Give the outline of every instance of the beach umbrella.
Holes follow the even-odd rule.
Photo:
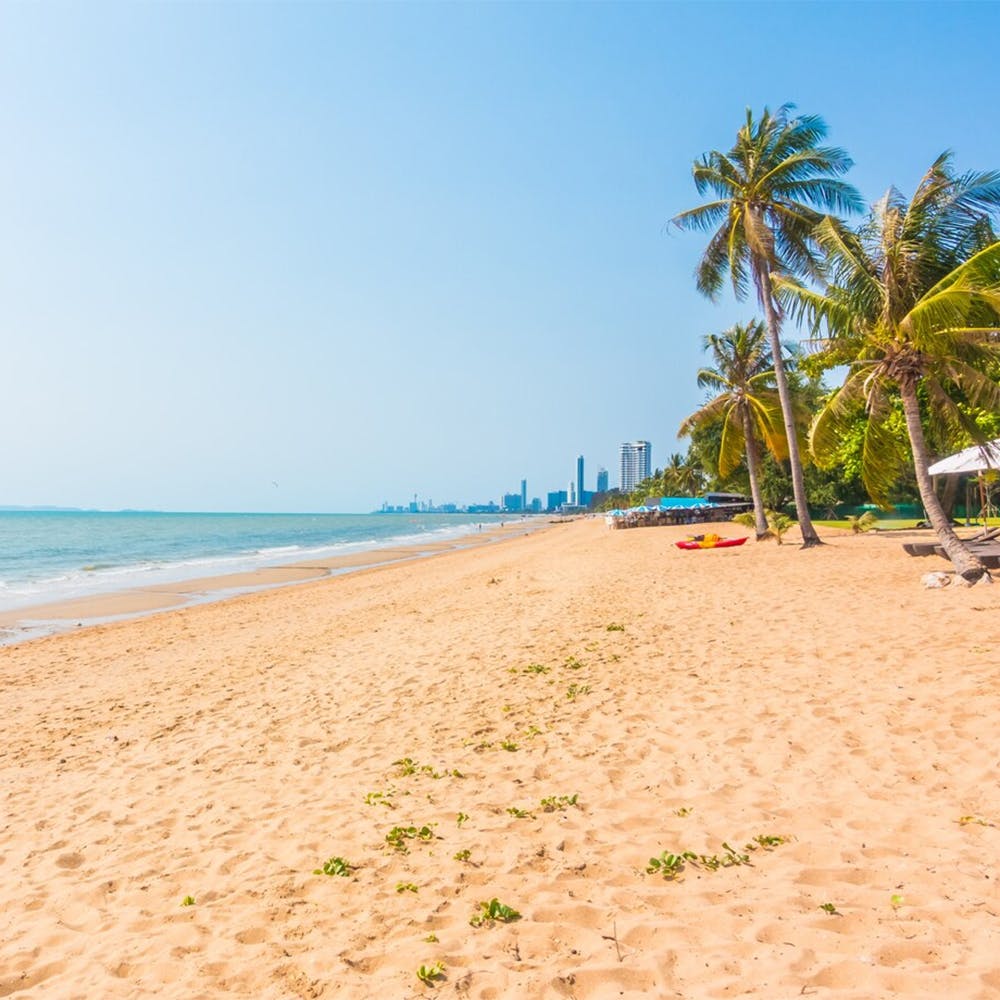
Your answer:
[[[1000,469],[1000,438],[981,446],[975,445],[948,457],[930,466],[928,471],[931,476],[968,474],[993,469]]]

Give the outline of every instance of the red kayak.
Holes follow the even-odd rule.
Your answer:
[[[733,547],[743,545],[746,541],[748,536],[737,538],[724,538],[717,535],[708,534],[703,536],[676,542],[676,546],[681,549],[690,550]]]

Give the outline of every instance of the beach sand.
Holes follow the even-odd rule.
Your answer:
[[[503,542],[75,631],[0,650],[0,694],[5,730],[0,757],[0,997],[578,997],[1000,997],[1000,764],[997,653],[1000,586],[925,590],[919,576],[948,563],[905,556],[897,539],[829,533],[821,550],[751,543],[736,549],[682,553],[671,544],[685,529],[610,531],[596,520],[574,522]],[[668,852],[727,857],[726,843],[752,863],[718,867],[689,861],[674,881],[645,871],[651,857]],[[516,922],[472,927],[479,903],[495,898],[522,913]],[[347,878],[312,873],[335,855],[352,865]],[[443,962],[443,978],[424,986],[415,970]],[[400,851],[385,841],[392,827],[403,828]]]

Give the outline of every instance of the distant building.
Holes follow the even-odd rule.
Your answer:
[[[568,501],[567,491],[553,491],[547,493],[546,510],[551,511],[557,510]]]
[[[609,475],[607,470],[600,466],[598,468],[596,484],[596,492],[599,493],[607,492],[609,485]]]
[[[651,444],[647,441],[634,441],[622,443],[620,454],[620,487],[623,492],[631,491],[644,479],[648,478],[652,473],[651,452]]]
[[[576,490],[577,501],[581,503],[584,492],[584,456],[580,455],[577,459]]]
[[[522,479],[520,484],[521,488],[521,510],[524,511],[528,509],[526,479]]]
[[[522,496],[519,492],[518,494],[504,494],[502,501],[502,506],[506,511],[514,513],[521,512],[523,508],[522,505]]]
[[[542,509],[542,504],[540,498],[535,497],[531,500],[529,508],[532,513],[540,513]]]

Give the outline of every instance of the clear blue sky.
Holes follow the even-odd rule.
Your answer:
[[[909,192],[937,153],[952,147],[960,169],[1000,168],[994,72],[1000,5],[955,3],[395,4],[39,4],[0,5],[0,323],[4,379],[0,400],[0,503],[205,510],[364,511],[386,500],[486,501],[528,480],[529,496],[564,487],[584,453],[590,489],[599,463],[616,483],[619,442],[649,438],[656,465],[686,446],[674,436],[681,419],[699,405],[700,337],[755,315],[753,303],[706,302],[691,277],[705,238],[667,230],[669,217],[700,202],[689,175],[692,161],[705,150],[730,147],[745,110],[789,101],[828,120],[831,142],[847,148],[857,164],[849,177],[870,200],[892,183]]]

